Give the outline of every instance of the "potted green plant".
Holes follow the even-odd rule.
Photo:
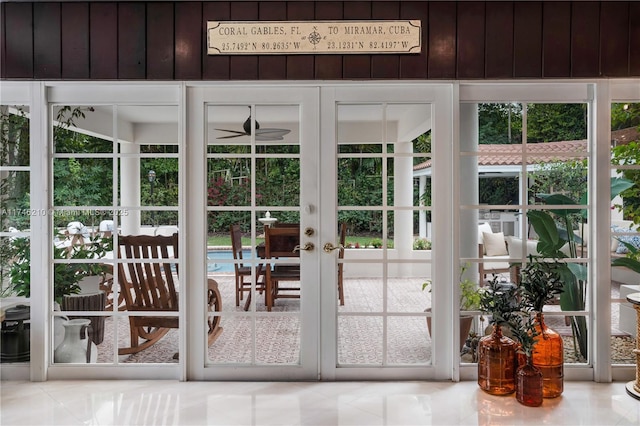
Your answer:
[[[65,295],[78,294],[81,289],[79,283],[87,276],[102,274],[106,272],[105,266],[98,263],[53,263],[53,297],[55,302],[60,303]],[[12,261],[9,271],[9,279],[10,283],[8,291],[17,296],[30,297],[31,288],[30,263],[30,240],[26,238],[15,238],[10,245],[10,257]],[[93,260],[104,257],[107,252],[112,250],[112,238],[91,237],[85,244],[69,247],[53,247],[53,259],[70,259]]]
[[[461,267],[459,277],[459,282],[460,294],[459,299],[460,321],[460,350],[462,351],[466,341],[470,334],[473,321],[473,316],[465,313],[480,309],[481,291],[482,291],[477,283],[467,277],[466,274],[469,264],[466,264]],[[428,280],[422,284],[422,290],[431,291],[432,280]],[[431,335],[431,317],[427,317],[427,326],[429,334]],[[424,312],[429,312],[431,308],[427,308]]]
[[[526,213],[528,220],[538,236],[537,250],[540,255],[547,258],[577,258],[579,252],[578,248],[584,244],[582,239],[574,233],[576,215],[580,217],[580,221],[584,224],[587,217],[587,209],[552,208],[547,211],[539,210],[532,210]],[[564,284],[564,291],[560,298],[560,305],[562,310],[575,311],[581,311],[586,308],[587,288],[587,270],[586,265],[575,263],[565,263],[559,262],[555,264]],[[587,333],[588,335],[586,317],[582,316],[569,316],[574,339],[577,343],[574,350],[576,355],[586,360],[588,356]],[[576,206],[588,204],[586,191],[578,202],[563,194],[536,194],[537,198],[546,205],[559,205]],[[611,200],[623,191],[634,186],[633,182],[623,178],[612,178],[610,182],[611,194]],[[568,246],[569,256],[562,250]]]

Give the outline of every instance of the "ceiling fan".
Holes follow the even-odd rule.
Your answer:
[[[260,128],[258,121],[255,121],[255,139],[259,141],[272,141],[283,140],[284,135],[289,134],[291,130],[278,128]],[[233,133],[230,135],[217,137],[217,139],[227,139],[251,135],[251,114],[242,125],[243,131],[227,129],[215,129],[215,130]]]

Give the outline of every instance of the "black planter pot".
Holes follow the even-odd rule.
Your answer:
[[[30,310],[29,306],[23,305],[19,305],[5,310],[5,319],[2,324],[0,339],[0,362],[4,363],[17,362],[28,362],[30,359]]]

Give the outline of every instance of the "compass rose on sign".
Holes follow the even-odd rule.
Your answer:
[[[313,28],[313,32],[311,32],[308,36],[308,38],[309,42],[315,46],[316,45],[320,42],[322,38],[320,34],[316,31],[317,29],[318,28],[314,26]]]

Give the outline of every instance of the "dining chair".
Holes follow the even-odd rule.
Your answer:
[[[343,287],[344,269],[344,263],[343,263],[345,248],[346,238],[346,234],[347,226],[345,222],[340,225],[339,239],[340,249],[339,247],[338,274],[338,294],[340,305],[344,305],[344,291]]]
[[[240,300],[243,300],[245,292],[251,292],[251,266],[246,266],[241,262],[238,263],[234,263],[235,279],[235,296],[236,306],[240,306]],[[240,225],[236,224],[232,224],[230,227],[232,250],[234,260],[243,260],[243,254]]]
[[[300,283],[300,263],[289,263],[273,262],[274,259],[281,258],[292,258],[300,256],[299,246],[300,242],[300,227],[271,227],[265,226],[264,230],[265,234],[265,288],[266,286],[265,296],[266,308],[270,312],[276,299],[281,298],[300,298],[300,284],[284,287],[280,283],[283,281]],[[297,291],[297,294],[291,294],[292,291]]]

